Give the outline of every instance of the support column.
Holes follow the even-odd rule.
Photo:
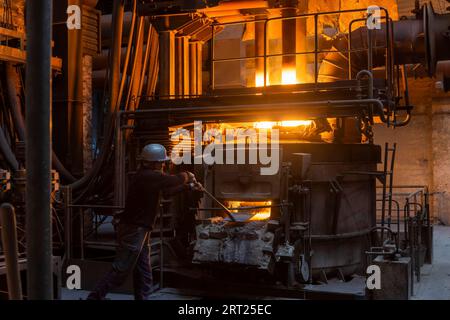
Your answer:
[[[112,41],[110,61],[109,61],[111,70],[110,71],[109,79],[110,87],[110,110],[112,113],[115,109],[117,104],[120,103],[117,99],[119,94],[121,65],[122,38],[124,15],[124,4],[122,0],[115,0],[114,2],[112,22],[113,26],[112,35]]]
[[[176,54],[175,63],[175,74],[176,84],[175,88],[176,94],[178,98],[182,98],[190,94],[189,85],[189,64],[190,58],[189,37],[185,36],[180,36],[175,39]]]
[[[189,43],[189,52],[190,50],[189,59],[189,89],[190,95],[194,96],[198,96],[202,94],[202,53],[203,43],[200,41],[193,41]]]
[[[260,22],[255,22],[255,56],[264,56],[265,42],[264,44],[265,38],[264,34],[265,32],[264,28],[265,24],[264,21]],[[264,58],[256,58],[255,65],[255,86],[258,87],[264,86]],[[266,78],[266,86],[269,85],[268,71],[266,70],[267,75]],[[265,16],[257,16],[256,19],[261,19],[265,18]]]
[[[51,300],[53,295],[52,280],[52,238],[50,201],[51,189],[51,48],[52,14],[52,0],[29,0],[26,2],[27,22],[26,29],[27,33],[26,90],[26,191],[26,231],[27,253],[27,292],[29,300],[38,299],[44,299]]]
[[[308,51],[307,44],[307,18],[296,18],[296,52],[299,53]],[[297,54],[296,57],[297,82],[302,83],[306,83],[311,81],[312,79],[308,78],[308,72],[307,67],[308,55],[302,54]],[[304,14],[308,12],[308,0],[302,0],[298,7],[299,11],[298,14]]]
[[[129,109],[134,110],[138,108],[141,83],[140,84],[142,74],[143,64],[144,41],[145,19],[141,16],[138,21],[138,31],[136,37],[135,53],[134,56],[131,77],[131,96],[127,97],[128,101]]]
[[[282,20],[282,46],[283,50],[282,65],[282,84],[293,84],[297,83],[296,56],[295,57],[296,47],[296,19],[292,18]],[[282,16],[285,18],[291,17],[296,15],[296,8],[287,8],[282,10]]]
[[[160,66],[159,73],[159,82],[160,86],[159,91],[159,95],[163,97],[168,98],[169,96],[173,97],[175,94],[175,35],[174,31],[161,31],[159,35],[160,43],[159,62]]]

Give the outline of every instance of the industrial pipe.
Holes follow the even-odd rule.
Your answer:
[[[8,97],[9,103],[11,107],[11,113],[12,117],[15,127],[19,139],[23,141],[25,138],[25,124],[23,118],[20,102],[20,96],[17,90],[16,85],[19,79],[15,68],[12,63],[6,63],[6,71],[7,85]]]
[[[68,141],[69,158],[71,161],[71,170],[77,175],[83,174],[84,170],[83,166],[84,162],[83,153],[83,122],[84,120],[83,107],[83,42],[82,29],[67,30],[67,62],[65,70],[67,81],[67,97],[68,129]],[[76,5],[81,7],[83,0],[67,0],[67,5]]]
[[[265,25],[265,21],[254,21],[255,28],[255,56],[260,57],[264,57],[266,48]],[[265,71],[264,64],[264,58],[256,58],[255,63],[255,87],[259,87],[267,85],[266,80],[267,72]],[[257,16],[254,20],[259,20],[265,17],[263,16]]]
[[[25,141],[25,124],[21,106],[19,93],[17,91],[15,83],[18,81],[18,76],[16,71],[12,63],[7,63],[6,66],[7,83],[9,103],[11,107],[11,113],[14,125],[18,136],[21,141]],[[54,169],[58,171],[64,179],[70,182],[74,182],[76,179],[64,166],[60,161],[54,151],[52,151],[52,162]]]
[[[27,56],[26,61],[26,137],[27,144],[26,149],[26,228],[27,250],[27,293],[29,299],[52,299],[53,294],[52,275],[52,240],[51,217],[51,68],[52,0],[27,0],[26,5]]]
[[[113,142],[114,126],[115,121],[114,113],[117,109],[117,104],[120,87],[120,62],[121,56],[123,20],[124,10],[124,4],[122,0],[115,0],[113,8],[113,19],[114,23],[113,34],[112,52],[110,58],[110,66],[111,66],[109,82],[110,86],[109,95],[109,116],[106,120],[108,123],[105,133],[105,138],[102,144],[100,155],[95,162],[91,170],[80,179],[70,185],[75,190],[84,186],[90,182],[93,178],[97,176],[100,171],[110,152],[110,149]]]
[[[402,20],[392,22],[393,26],[393,56],[395,65],[414,64],[420,63],[427,69],[430,76],[434,75],[436,71],[436,66],[438,61],[450,60],[450,50],[448,50],[450,43],[448,32],[450,25],[450,14],[435,14],[430,4],[428,4],[422,7],[423,18],[414,20]],[[348,34],[337,37],[333,42],[333,47],[339,52],[331,52],[326,55],[321,64],[318,77],[319,82],[328,82],[338,80],[346,80],[350,78],[353,73],[366,68],[367,58],[367,53],[361,51],[352,55],[350,64],[351,74],[349,72],[349,57],[341,52],[347,52],[349,39],[352,41],[352,49],[361,49],[368,48],[367,38],[367,28],[361,27]],[[373,52],[373,67],[378,67],[386,64],[386,50],[379,45]],[[386,43],[386,29],[389,25],[382,23],[380,29],[371,30],[374,43]]]
[[[19,257],[18,252],[18,245],[15,213],[14,208],[10,203],[1,204],[0,211],[0,222],[2,229],[2,245],[5,258],[7,273],[7,279],[8,295],[10,300],[22,300],[22,288],[20,274],[20,270],[18,261]]]
[[[282,10],[282,17],[287,19],[282,19],[282,48],[283,52],[282,61],[282,84],[293,84],[297,83],[296,53],[296,19],[291,17],[295,17],[296,13],[296,8],[286,8]]]

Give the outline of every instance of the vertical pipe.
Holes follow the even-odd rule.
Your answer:
[[[308,59],[308,55],[304,54],[299,54],[297,53],[308,52],[307,37],[307,17],[295,19],[296,23],[296,49],[297,55],[296,56],[297,78],[297,82],[303,83],[310,82],[310,78],[308,76],[307,63]],[[299,14],[304,14],[308,13],[308,1],[301,1],[298,8],[299,10]]]
[[[287,19],[282,19],[282,47],[283,51],[282,64],[283,69],[282,72],[282,84],[295,84],[297,81],[296,58],[296,18],[288,18],[296,15],[296,8],[287,8],[282,10],[282,16]]]
[[[131,73],[130,78],[130,87],[128,91],[126,102],[126,110],[133,110],[137,109],[138,105],[139,92],[141,76],[143,64],[144,33],[145,27],[145,21],[144,17],[140,17],[138,23],[138,31],[136,37],[136,42],[134,48],[134,54]]]
[[[189,47],[190,51],[189,56],[189,91],[190,95],[194,97],[202,94],[202,42],[198,41],[194,41],[189,43]]]
[[[264,33],[265,25],[265,21],[256,21],[255,24],[255,56],[257,57],[255,63],[255,86],[258,87],[264,86],[264,53],[265,45],[264,47],[265,38]],[[264,16],[256,16],[255,19],[260,20],[266,17]]]
[[[152,28],[152,33],[150,45],[151,47],[149,63],[148,71],[147,76],[147,82],[146,86],[145,91],[146,96],[154,96],[155,92],[156,83],[159,71],[159,65],[158,61],[159,57],[159,40],[158,35],[154,28]]]
[[[197,41],[195,45],[196,47],[196,71],[195,69],[197,85],[196,91],[197,95],[202,95],[203,85],[203,68],[202,64],[203,54],[202,55],[203,47],[203,42],[199,41]]]
[[[115,185],[114,200],[115,206],[119,207],[123,206],[124,198],[124,194],[125,180],[124,173],[123,168],[124,170],[122,143],[122,131],[121,124],[122,126],[121,118],[121,114],[119,111],[116,115],[115,137]]]
[[[116,110],[116,106],[121,103],[118,100],[120,84],[120,75],[122,39],[124,8],[123,0],[115,0],[113,7],[113,16],[112,45],[112,52],[110,56],[110,73],[109,77],[110,91],[110,111],[113,112]]]
[[[51,188],[51,42],[52,12],[52,0],[28,0],[26,4],[27,22],[26,28],[27,36],[26,80],[26,169],[26,227],[27,249],[27,292],[29,300],[38,299],[52,299],[52,239],[50,202]]]
[[[82,176],[84,172],[83,163],[84,162],[83,155],[83,107],[83,52],[82,29],[67,30],[67,68],[66,72],[67,82],[67,104],[69,116],[69,159],[71,159],[72,171],[76,175]],[[82,6],[82,0],[68,0],[66,4]]]
[[[211,31],[210,50],[210,62],[211,60],[210,66],[211,64],[210,73],[210,86],[209,90],[214,90],[215,82],[215,26],[213,23],[211,26]]]
[[[197,49],[196,42],[190,42],[189,45],[189,71],[190,69],[189,76],[189,93],[191,97],[195,97],[197,94],[197,85],[198,81],[197,68]]]
[[[16,220],[14,208],[11,204],[5,203],[0,207],[0,221],[2,228],[2,245],[5,257],[7,272],[7,277],[8,295],[10,300],[22,300],[22,290],[18,258],[18,246],[16,224]]]
[[[381,222],[381,226],[384,227],[385,212],[386,204],[386,197],[387,177],[387,172],[389,156],[388,157],[389,150],[388,143],[385,143],[384,154],[383,174],[382,193],[383,191],[382,198],[382,204],[381,215],[382,213]],[[385,240],[384,239],[384,230],[382,227],[381,232],[381,241]]]
[[[314,83],[317,84],[318,80],[318,71],[319,73],[318,64],[318,52],[319,48],[318,33],[318,16],[316,13],[314,16],[314,62]]]
[[[368,55],[367,70],[370,72],[372,72],[373,66],[373,31],[370,29],[368,29],[367,32],[368,50],[368,52],[367,57]]]
[[[160,70],[159,74],[160,86],[160,96],[167,98],[173,97],[175,93],[175,52],[175,36],[174,31],[168,30],[170,31],[160,31],[160,47],[159,58]]]
[[[268,34],[268,20],[265,20],[264,23],[264,64],[264,86],[267,86],[268,84],[267,63],[267,54],[268,46],[267,48]]]
[[[189,95],[189,56],[190,52],[189,47],[189,36],[180,36],[175,38],[176,57],[175,62],[176,94],[178,98],[182,98]]]
[[[123,32],[124,5],[123,0],[115,0],[113,6],[112,23],[113,27],[112,32],[112,38],[110,61],[110,72],[109,76],[110,92],[109,91],[110,99],[110,112],[111,122],[117,126],[121,125],[111,119],[118,116],[114,112],[119,111],[122,98],[123,88],[124,82],[120,79],[121,69],[122,34]],[[130,48],[134,30],[135,16],[133,11],[133,15],[128,44],[127,54],[123,74],[123,81],[126,77]],[[115,184],[115,203],[119,201],[120,179],[116,175]],[[118,164],[119,160],[116,158],[115,170],[118,170]]]

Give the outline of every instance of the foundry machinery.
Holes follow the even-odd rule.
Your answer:
[[[381,147],[374,145],[372,127],[376,122],[395,127],[405,126],[410,121],[412,107],[409,102],[407,76],[420,65],[429,75],[435,75],[437,61],[449,60],[449,15],[438,15],[428,3],[416,12],[416,18],[393,21],[388,9],[380,8],[379,27],[367,29],[367,8],[310,13],[303,5],[307,1],[219,1],[195,2],[199,7],[186,7],[186,2],[135,1],[130,14],[124,16],[118,1],[114,1],[113,16],[103,20],[102,28],[107,29],[110,52],[95,59],[94,86],[108,87],[98,108],[108,107],[103,142],[92,170],[76,182],[61,166],[58,171],[71,179],[55,196],[54,206],[64,220],[64,244],[65,262],[82,265],[85,279],[92,278],[95,262],[87,267],[88,262],[115,248],[114,237],[102,235],[113,216],[123,209],[127,185],[138,166],[139,150],[149,142],[163,143],[170,151],[174,146],[171,135],[181,129],[192,129],[194,122],[203,121],[202,129],[280,130],[279,152],[281,163],[276,175],[260,176],[258,164],[220,165],[186,164],[173,168],[195,171],[208,191],[231,210],[238,221],[229,221],[221,208],[205,197],[194,194],[183,195],[165,203],[152,235],[155,240],[152,259],[156,262],[158,250],[169,247],[165,255],[180,264],[179,253],[188,252],[187,260],[199,268],[232,271],[257,271],[259,275],[280,281],[290,286],[321,282],[336,276],[346,281],[354,274],[364,274],[365,261],[374,253],[395,259],[399,255],[415,255],[421,252],[421,245],[426,243],[429,257],[431,240],[421,241],[417,229],[430,227],[428,205],[411,200],[405,208],[403,239],[390,225],[396,218],[392,187],[395,147],[385,146],[383,158]],[[5,171],[5,190],[14,179]],[[182,250],[172,250],[173,237]],[[382,187],[377,197],[377,180]],[[119,27],[126,20],[126,28]],[[137,63],[144,56],[144,64]]]
[[[280,130],[279,152],[281,161],[279,170],[275,175],[261,176],[258,165],[184,164],[174,170],[188,169],[196,172],[207,190],[231,210],[238,221],[229,221],[221,208],[205,196],[199,203],[197,195],[184,195],[165,203],[164,214],[158,219],[153,236],[171,247],[173,239],[190,253],[187,259],[200,268],[226,270],[225,275],[235,270],[254,270],[264,278],[268,275],[290,286],[303,283],[326,282],[331,276],[347,280],[354,274],[363,274],[368,252],[376,250],[379,255],[407,254],[410,246],[405,238],[400,243],[393,232],[379,234],[377,223],[377,202],[381,201],[381,229],[386,230],[385,219],[392,219],[392,182],[395,147],[385,147],[384,170],[377,169],[382,159],[382,148],[373,144],[372,125],[377,122],[396,127],[406,125],[410,120],[412,107],[409,102],[406,78],[409,64],[422,64],[430,74],[434,74],[436,61],[447,60],[449,52],[441,48],[449,43],[445,33],[449,24],[449,15],[436,15],[430,5],[425,5],[415,20],[392,21],[387,10],[381,8],[380,29],[366,29],[364,16],[366,8],[335,12],[307,13],[281,7],[274,16],[264,15],[271,10],[250,10],[244,21],[215,22],[175,8],[172,12],[141,9],[142,13],[152,17],[152,22],[159,34],[159,94],[138,96],[139,106],[137,110],[125,108],[115,115],[114,204],[79,203],[72,200],[72,188],[65,188],[66,248],[69,259],[88,259],[90,248],[107,248],[109,240],[102,243],[98,230],[107,216],[120,211],[124,204],[127,183],[137,168],[139,150],[149,142],[163,143],[170,151],[174,146],[171,135],[181,129],[192,129],[194,122],[203,121],[202,130],[235,128],[260,130],[264,128]],[[248,41],[253,49],[244,50],[244,54],[228,56],[221,42],[230,44],[233,32],[238,33],[238,41]],[[338,32],[325,22],[347,15],[354,18],[346,20],[346,32]],[[177,261],[177,249],[165,250],[165,257]],[[297,68],[295,77],[282,73],[285,67]],[[383,188],[377,199],[377,180]],[[293,42],[304,41],[305,46],[292,46]],[[386,248],[395,244],[394,254]],[[296,38],[284,40],[292,32]],[[421,215],[428,219],[424,210]]]
[[[222,269],[252,269],[266,272],[282,278],[289,285],[319,281],[326,282],[328,277],[347,279],[354,274],[363,274],[367,256],[373,253],[370,247],[377,247],[379,255],[392,256],[411,253],[407,241],[398,242],[399,235],[389,230],[389,240],[385,242],[385,217],[392,219],[392,194],[395,147],[385,146],[384,170],[377,169],[381,159],[381,148],[373,144],[372,125],[377,122],[396,127],[405,126],[410,120],[412,107],[409,102],[407,80],[408,64],[422,65],[430,76],[436,73],[436,61],[449,60],[448,39],[449,15],[436,15],[431,5],[424,5],[415,19],[392,21],[387,9],[380,8],[380,26],[374,29],[366,28],[367,17],[346,20],[346,33],[333,32],[333,27],[324,22],[336,16],[355,15],[364,16],[366,8],[332,12],[300,13],[288,5],[278,7],[279,13],[274,17],[258,10],[249,14],[242,20],[201,25],[202,30],[209,30],[207,66],[199,69],[199,63],[188,63],[197,73],[195,91],[189,85],[184,62],[167,65],[161,61],[159,95],[142,97],[139,110],[125,111],[118,115],[119,147],[116,151],[117,185],[122,196],[115,204],[123,207],[127,171],[134,172],[136,165],[135,160],[125,160],[146,143],[159,141],[171,149],[173,144],[168,137],[179,128],[192,128],[193,121],[203,121],[203,128],[214,127],[219,131],[228,128],[279,128],[284,136],[280,140],[281,163],[279,172],[273,176],[259,176],[257,165],[206,165],[184,166],[196,171],[207,189],[237,216],[239,221],[229,221],[220,207],[205,198],[199,205],[182,203],[171,207],[174,215],[192,210],[197,211],[196,231],[189,240],[195,239],[192,263]],[[178,33],[170,30],[171,14],[152,17],[160,33],[160,59],[170,58],[176,48],[184,52],[183,37],[198,21],[183,22]],[[229,57],[220,40],[227,45],[233,31],[245,42],[250,38],[251,48],[236,56],[235,51]],[[377,180],[382,186],[381,202],[382,212],[381,227],[377,226]],[[278,25],[281,41],[276,40],[271,25]],[[429,223],[429,212],[423,209],[419,215],[423,217]],[[393,251],[384,251],[385,244],[397,245]],[[232,78],[232,68],[237,68],[238,77]],[[293,75],[283,72],[289,67],[294,68]],[[208,82],[200,79],[203,74],[208,74]],[[198,93],[199,83],[206,87]],[[304,46],[292,45],[303,40]],[[287,129],[297,119],[299,124]],[[125,133],[133,129],[130,137]]]

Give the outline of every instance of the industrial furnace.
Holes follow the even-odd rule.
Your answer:
[[[140,168],[140,152],[146,144],[162,144],[172,159],[167,163],[170,173],[193,171],[203,189],[163,198],[151,234],[151,257],[154,279],[158,284],[199,289],[208,298],[216,285],[229,292],[263,291],[272,296],[304,298],[409,298],[413,291],[414,276],[419,281],[421,265],[432,262],[433,239],[428,187],[409,193],[404,204],[397,200],[394,179],[397,144],[377,145],[374,141],[374,125],[400,129],[410,123],[414,106],[410,102],[408,76],[420,69],[425,76],[442,76],[441,89],[448,91],[449,74],[439,69],[438,62],[450,61],[450,13],[437,13],[430,3],[415,6],[414,17],[399,17],[395,0],[352,1],[274,0],[183,1],[86,1],[82,7],[87,31],[73,31],[65,42],[55,41],[52,63],[54,83],[54,127],[52,188],[49,192],[51,248],[46,252],[63,258],[63,266],[76,265],[82,269],[82,288],[92,289],[94,278],[106,268],[118,245],[114,235],[118,219],[124,212],[129,185]],[[8,93],[9,113],[0,119],[10,130],[0,130],[1,169],[3,197],[17,209],[20,248],[26,249],[26,242],[22,242],[27,204],[25,182],[30,171],[25,162],[25,130],[22,109],[23,97],[23,37],[13,32],[14,46],[22,55],[19,65],[6,64]],[[377,265],[391,275],[402,274],[391,281],[396,290],[374,294],[366,288],[367,267]],[[55,19],[60,19],[69,0],[57,4]],[[54,34],[67,35],[65,24],[54,23]],[[336,283],[353,285],[353,290],[331,287]]]
[[[175,62],[175,78],[170,65],[162,72],[160,96],[141,101],[141,110],[124,112],[122,122],[134,121],[136,130],[131,134],[145,143],[157,141],[147,132],[154,121],[168,124],[167,135],[173,138],[167,145],[170,149],[180,138],[180,129],[189,129],[195,121],[204,121],[203,130],[213,129],[223,135],[230,128],[246,131],[276,130],[279,134],[276,151],[280,160],[279,170],[273,175],[262,175],[258,163],[228,164],[216,158],[208,164],[189,161],[213,197],[204,196],[199,205],[189,209],[196,212],[195,233],[191,229],[192,264],[206,268],[265,272],[288,287],[324,283],[334,276],[347,282],[355,275],[364,275],[375,254],[395,259],[401,256],[416,256],[412,252],[420,249],[423,256],[431,244],[429,233],[414,245],[386,225],[386,219],[396,219],[392,211],[392,193],[395,147],[386,145],[382,162],[382,147],[373,144],[372,125],[377,122],[396,127],[407,125],[411,118],[405,64],[422,63],[431,75],[435,72],[436,61],[447,59],[448,51],[437,47],[449,42],[443,34],[448,27],[448,15],[436,15],[430,5],[423,6],[415,20],[394,21],[386,8],[379,8],[375,27],[369,27],[365,9],[310,13],[288,2],[281,2],[271,9],[249,11],[244,17],[210,24],[207,58],[208,66],[197,73],[197,82],[204,82],[203,94],[189,94],[182,90],[189,83]],[[251,138],[239,142],[233,136],[223,141],[215,137],[205,137],[197,141],[188,134],[182,134],[185,144],[199,144],[213,153],[226,153],[230,145],[238,144],[248,156],[253,152]],[[171,56],[171,45],[178,49],[178,33],[172,43],[171,31],[160,26],[170,36],[159,38],[168,49],[159,54]],[[186,28],[195,23],[190,21],[180,27],[180,42]],[[233,44],[233,37],[241,39],[235,50],[226,49]],[[429,229],[427,214],[422,212],[424,226]],[[381,226],[376,217],[381,202]],[[180,149],[175,146],[172,155],[179,156]],[[382,194],[377,193],[377,183],[382,186]],[[207,85],[200,75],[208,76]],[[333,27],[337,20],[341,27]],[[155,14],[156,24],[161,21]]]

